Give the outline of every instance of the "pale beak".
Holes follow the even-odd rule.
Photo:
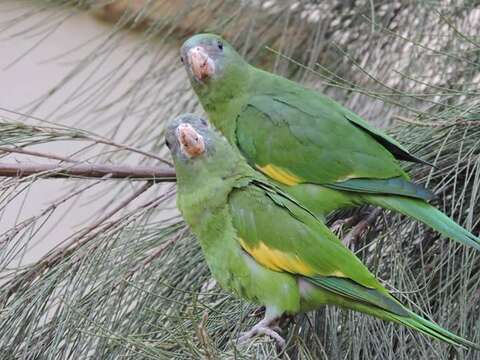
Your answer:
[[[205,145],[203,137],[188,123],[182,123],[177,127],[176,132],[177,138],[179,142],[181,151],[190,158],[195,157],[205,152]]]
[[[195,46],[189,50],[187,56],[188,60],[187,60],[192,72],[197,79],[201,81],[210,77],[214,74],[215,68],[214,62],[203,48],[199,46]]]

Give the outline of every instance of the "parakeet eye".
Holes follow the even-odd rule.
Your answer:
[[[208,126],[206,125],[208,125],[206,120],[202,118],[201,121],[202,125],[206,127]]]
[[[219,50],[223,51],[223,44],[220,40],[219,42],[218,40],[217,45],[219,49]]]
[[[182,55],[180,58],[182,65],[184,62],[183,56]]]
[[[167,139],[165,142],[166,146],[170,149],[171,145],[169,141]]]

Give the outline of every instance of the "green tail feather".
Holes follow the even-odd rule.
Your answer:
[[[439,210],[425,202],[420,200],[397,196],[364,195],[364,199],[371,204],[399,212],[416,219],[431,227],[443,235],[463,244],[468,245],[480,251],[480,238],[474,235],[456,223],[446,215]]]
[[[442,341],[451,345],[466,348],[471,348],[476,350],[480,350],[480,346],[475,343],[454,334],[431,321],[421,317],[405,307],[392,296],[390,296],[383,292],[383,296],[387,296],[401,308],[401,312],[396,308],[392,308],[393,311],[383,308],[378,307],[371,303],[357,300],[349,296],[340,296],[331,292],[323,287],[324,283],[321,282],[317,284],[319,290],[317,294],[320,294],[318,301],[325,303],[325,292],[330,293],[326,302],[339,306],[371,315],[386,321],[390,321],[412,329],[432,338]],[[386,307],[390,307],[390,303],[385,302]]]
[[[459,346],[466,348],[472,348],[476,350],[480,350],[480,346],[476,344],[450,332],[444,329],[438,325],[419,316],[412,312],[410,312],[410,317],[404,317],[393,314],[389,314],[390,319],[393,321],[418,331],[426,335],[448,343],[452,345]]]
[[[430,337],[447,343],[451,345],[480,350],[480,346],[477,344],[452,333],[431,321],[428,320],[416,314],[399,303],[397,304],[403,308],[403,314],[397,313],[376,307],[366,303],[344,298],[342,302],[334,301],[332,303],[351,309],[375,316],[386,321],[391,321],[419,332]],[[396,301],[392,296],[392,300]]]

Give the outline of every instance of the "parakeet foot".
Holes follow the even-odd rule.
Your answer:
[[[341,236],[344,226],[345,226],[349,227],[353,225],[357,219],[357,217],[356,216],[353,216],[343,219],[336,220],[330,227],[330,230],[338,236]]]
[[[266,310],[265,306],[260,306],[262,307],[257,308],[253,311],[252,312],[249,316],[250,317],[254,317],[263,318],[265,314]]]
[[[243,344],[253,337],[259,335],[265,335],[271,338],[275,341],[277,345],[280,349],[284,349],[286,343],[282,336],[278,333],[282,330],[277,326],[276,321],[277,319],[272,320],[270,319],[263,319],[248,331],[243,333],[239,336],[238,341],[241,344]]]

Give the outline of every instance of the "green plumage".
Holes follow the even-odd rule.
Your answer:
[[[186,221],[197,236],[212,274],[221,286],[250,301],[267,307],[266,321],[276,318],[284,313],[293,314],[318,308],[326,304],[335,305],[369,314],[385,320],[396,322],[453,345],[472,347],[476,345],[443,329],[439,326],[414,314],[391,295],[375,278],[354,254],[350,252],[316,216],[248,165],[239,152],[211,127],[194,115],[184,115],[171,123],[167,130],[167,143],[172,153],[177,174],[177,204]],[[202,152],[192,152],[190,143],[183,144],[181,129],[186,124],[196,132],[189,132],[192,142],[204,144]]]
[[[461,227],[426,202],[432,198],[432,194],[422,186],[411,182],[397,160],[424,162],[411,154],[392,138],[371,126],[356,114],[329,98],[282,77],[260,70],[250,65],[222,38],[209,34],[199,34],[187,40],[181,50],[192,85],[213,125],[223,133],[230,143],[238,147],[249,163],[277,182],[279,186],[322,218],[335,209],[366,204],[374,204],[412,216],[458,242],[480,249],[480,239]],[[211,73],[207,78],[198,79],[192,66],[191,49],[200,49],[214,65]],[[392,195],[392,202],[387,200]]]

